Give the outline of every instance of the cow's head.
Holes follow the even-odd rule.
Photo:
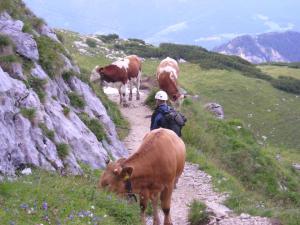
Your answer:
[[[90,78],[91,83],[92,82],[93,82],[97,81],[101,79],[100,72],[99,74],[100,69],[103,69],[98,66],[97,66],[92,70]]]
[[[107,166],[106,170],[105,170],[100,178],[98,185],[99,188],[104,189],[108,189],[108,190],[119,194],[123,194],[127,193],[126,186],[125,187],[126,183],[130,178],[133,171],[133,168],[124,166],[123,163],[126,160],[123,158],[114,162],[110,162]]]

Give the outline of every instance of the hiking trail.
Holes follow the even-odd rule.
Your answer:
[[[173,225],[186,225],[190,224],[188,221],[188,216],[189,204],[195,199],[199,200],[207,205],[208,209],[214,213],[215,215],[209,224],[222,225],[275,225],[269,218],[256,217],[243,213],[240,215],[236,215],[228,208],[222,204],[226,198],[226,193],[218,193],[213,189],[211,176],[204,172],[198,169],[198,165],[186,162],[183,174],[181,176],[177,185],[177,188],[173,191],[171,207],[171,214]],[[147,97],[148,92],[144,90],[140,91],[141,97],[139,101],[135,100],[135,92],[133,95],[133,101],[129,102],[129,107],[120,107],[121,113],[130,122],[130,130],[129,135],[125,138],[124,142],[130,153],[136,151],[144,136],[149,130],[152,111],[143,103]],[[119,103],[119,95],[116,89],[108,88],[104,91],[112,101]],[[152,225],[152,217],[147,217],[147,225]],[[160,210],[160,221],[163,225],[163,214]]]

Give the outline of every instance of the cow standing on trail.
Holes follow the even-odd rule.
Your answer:
[[[175,184],[183,171],[185,163],[185,146],[183,142],[174,132],[167,129],[160,128],[152,131],[145,136],[139,149],[127,159],[123,158],[108,164],[107,168],[102,175],[98,185],[101,188],[108,188],[108,190],[124,195],[138,194],[140,198],[141,215],[142,221],[145,225],[145,212],[149,198],[152,202],[153,208],[153,225],[159,225],[160,223],[158,213],[158,203],[160,198],[162,208],[164,215],[164,225],[172,225],[170,211],[172,194]]]
[[[140,98],[140,93],[139,93],[141,78],[141,60],[138,56],[134,55],[130,55],[107,66],[103,67],[96,66],[92,72],[90,77],[90,81],[93,82],[100,80],[102,86],[104,82],[112,83],[117,84],[120,97],[120,104],[127,107],[126,93],[128,81],[129,83],[129,101],[133,100],[132,99],[132,93],[133,85],[135,82],[137,91],[136,95],[136,99],[139,100]]]
[[[179,89],[177,85],[177,81],[179,76],[179,67],[177,61],[169,57],[168,57],[163,60],[160,63],[157,69],[156,77],[158,81],[159,87],[159,88],[167,93],[170,99],[170,100],[174,102],[176,106],[180,106],[184,98],[184,95],[180,93]]]

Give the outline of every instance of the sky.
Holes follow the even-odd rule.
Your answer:
[[[37,15],[43,18],[51,27],[58,28],[62,28],[79,32],[83,34],[103,34],[116,33],[122,38],[139,38],[156,45],[162,42],[168,42],[197,45],[210,49],[228,41],[237,36],[247,34],[254,35],[269,32],[300,31],[300,18],[299,14],[300,4],[300,0],[144,0],[34,0],[23,0],[32,11]]]

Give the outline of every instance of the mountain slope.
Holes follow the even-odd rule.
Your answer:
[[[213,49],[216,53],[217,52],[228,55],[236,55],[241,57],[253,63],[276,62],[296,62],[300,61],[300,33],[291,31],[288,31],[283,33],[267,33],[255,36],[246,35],[235,38],[229,42]]]
[[[103,168],[108,157],[117,158],[129,154],[119,139],[113,122],[104,107],[110,104],[106,99],[103,103],[98,97],[101,91],[97,91],[97,95],[89,85],[77,78],[81,76],[81,72],[72,60],[68,52],[58,39],[54,31],[41,20],[33,15],[20,0],[6,0],[0,3],[0,105],[0,175],[14,175],[17,170],[21,170],[27,167],[39,167],[49,170],[56,170],[60,172],[78,174],[82,173],[81,166],[82,162],[94,168]],[[114,108],[112,102],[110,108]]]

